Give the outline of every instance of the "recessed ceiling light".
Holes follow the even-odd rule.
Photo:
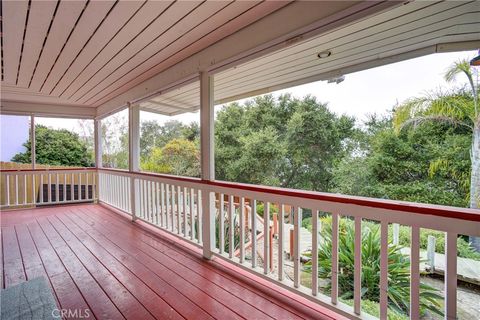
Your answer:
[[[330,56],[331,55],[331,51],[327,50],[325,51],[319,52],[317,55],[318,58],[326,58]]]

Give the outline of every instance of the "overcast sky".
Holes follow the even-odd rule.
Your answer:
[[[338,84],[328,84],[325,80],[274,92],[274,95],[289,92],[295,96],[301,98],[309,94],[316,96],[319,102],[327,102],[331,110],[338,114],[347,114],[363,120],[368,113],[384,114],[395,105],[410,97],[421,95],[428,91],[449,88],[453,86],[461,86],[465,84],[464,79],[453,84],[447,84],[443,78],[445,71],[454,61],[464,58],[470,59],[477,55],[475,51],[463,52],[434,54],[346,75],[344,81]],[[186,123],[199,120],[199,112],[170,117],[148,114],[148,119],[156,119],[161,122],[171,119],[176,119]],[[61,127],[70,129],[76,126],[76,120],[54,119],[41,119],[41,123],[57,128]],[[217,111],[222,106],[216,106]]]

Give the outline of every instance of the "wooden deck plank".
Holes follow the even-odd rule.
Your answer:
[[[77,226],[73,222],[67,215],[59,215],[58,217],[83,243],[97,258],[101,259],[108,268],[114,275],[119,277],[124,273],[130,273],[134,274],[147,286],[155,293],[151,295],[147,294],[142,295],[144,300],[153,299],[157,295],[163,299],[155,302],[161,307],[158,309],[164,313],[163,318],[176,319],[184,318],[179,313],[185,314],[187,318],[196,317],[200,319],[204,319],[211,318],[199,308],[173,288],[161,279],[151,273],[140,263],[135,263],[125,254],[116,256],[113,252],[106,250],[92,239]],[[135,285],[141,286],[138,282]],[[174,305],[177,309],[173,308]]]
[[[120,283],[100,261],[96,259],[66,227],[54,215],[47,218],[52,226],[59,234],[65,242],[75,254],[85,267],[95,279],[126,319],[155,319],[142,304]]]
[[[267,315],[277,319],[281,318],[296,319],[301,319],[301,317],[294,313],[280,307],[263,297],[261,292],[253,292],[239,285],[228,278],[207,268],[206,265],[201,257],[196,259],[192,257],[188,258],[160,241],[149,237],[142,233],[140,229],[135,228],[135,246],[130,249],[136,252],[143,252],[139,258],[143,261],[153,259],[163,264],[168,268],[190,280],[194,285],[212,289],[208,292],[221,289],[218,294],[213,293],[214,296],[227,305],[235,304],[241,306],[245,312],[249,311],[253,307],[260,311],[264,312],[263,317]],[[113,217],[105,216],[99,211],[94,211],[100,213],[88,215],[85,210],[75,210],[74,213],[82,218],[87,223],[94,226],[100,226],[96,233],[98,236],[101,229],[111,240],[115,239],[114,243],[120,244],[121,238],[115,237],[116,235],[125,233],[131,226],[123,225]],[[122,244],[121,247],[124,248],[130,244]],[[249,315],[241,314],[244,317]],[[255,314],[250,314],[251,318]]]
[[[191,291],[196,287],[199,291],[207,295],[206,299],[211,299],[218,302],[238,315],[245,318],[266,319],[273,319],[269,315],[247,303],[243,300],[231,294],[231,293],[195,272],[185,267],[181,264],[153,248],[138,240],[137,235],[127,242],[123,236],[118,238],[118,232],[106,229],[107,225],[100,222],[96,224],[102,232],[93,228],[88,228],[91,230],[84,230],[88,233],[99,243],[115,246],[131,255],[159,276],[169,281],[178,288],[184,288],[180,291]],[[69,215],[70,218],[74,218],[74,215]],[[195,296],[198,296],[198,292]]]
[[[338,319],[340,316],[331,311],[321,307],[313,308],[307,308],[301,303],[295,302],[294,304],[289,293],[285,294],[282,292],[273,291],[267,286],[261,285],[259,279],[251,280],[251,278],[243,276],[243,272],[238,272],[241,270],[231,270],[214,261],[207,261],[202,259],[201,252],[198,248],[184,241],[181,247],[177,239],[159,230],[157,231],[162,233],[162,237],[158,237],[154,234],[141,228],[134,228],[141,233],[135,236],[164,253],[169,254],[176,261],[184,261],[186,266],[194,266],[196,270],[201,265],[206,268],[202,273],[208,276],[217,275],[221,276],[218,283],[221,285],[227,285],[229,280],[233,286],[228,291],[246,289],[255,294],[253,298],[253,303],[265,310],[274,311],[271,315],[276,314],[273,308],[277,307],[289,312],[289,314],[282,314],[277,318],[295,318],[295,316],[305,318],[319,318],[319,309],[322,309],[322,317],[328,319]],[[93,218],[100,218],[106,215],[114,219],[108,219],[108,226],[120,226],[131,228],[131,223],[125,219],[118,219],[118,214],[101,206],[97,206],[94,208],[79,208],[79,211],[91,216]],[[117,230],[118,234],[126,231],[121,227]],[[249,296],[244,293],[238,296],[242,298]],[[259,303],[263,298],[264,304]],[[314,303],[308,305],[313,307]]]
[[[260,278],[221,259],[210,261],[203,259],[200,248],[142,222],[132,223],[128,219],[104,206],[92,204],[79,204],[1,212],[1,231],[2,247],[0,251],[4,273],[17,274],[22,267],[25,280],[40,275],[47,275],[61,307],[65,309],[89,309],[92,316],[99,318],[156,319],[172,318],[201,319],[214,318],[227,319],[338,319],[342,318],[333,312]],[[101,304],[117,311],[115,315],[102,313]]]
[[[53,246],[55,251],[85,299],[86,300],[95,316],[100,319],[120,319],[124,318],[121,313],[87,270],[71,250],[63,241],[56,231],[48,224],[46,218],[41,218],[37,221],[50,242]]]
[[[30,280],[39,277],[44,277],[48,282],[58,306],[60,306],[58,298],[52,285],[50,282],[44,266],[37,250],[34,243],[32,238],[26,225],[21,224],[15,226],[16,231],[19,244],[21,252],[27,280]]]
[[[91,311],[90,307],[87,303],[59,258],[40,227],[36,221],[32,221],[27,226],[31,235],[51,283],[58,298],[58,300],[62,309],[73,310],[79,310],[88,311],[92,319],[96,318]]]
[[[3,255],[4,267],[5,287],[7,288],[22,282],[26,281],[26,276],[18,242],[15,229],[12,225],[11,227],[2,228],[2,237],[4,250]]]

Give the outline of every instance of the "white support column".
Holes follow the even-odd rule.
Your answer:
[[[140,122],[139,105],[132,105],[128,102],[129,110],[129,171],[139,171],[140,146]]]
[[[204,180],[214,180],[215,169],[214,168],[214,110],[213,77],[206,72],[200,72],[200,118],[201,140],[201,178]],[[207,195],[204,189],[202,192],[202,209],[203,215],[202,219],[203,245],[203,256],[208,259],[211,259],[215,244],[215,193],[208,191]]]
[[[30,132],[31,152],[31,157],[32,169],[35,169],[36,165],[36,159],[35,138],[35,116],[32,114],[31,113]]]
[[[95,118],[94,123],[94,138],[95,158],[95,165],[98,169],[99,168],[103,167],[102,158],[102,135],[101,124],[101,120]]]
[[[140,143],[140,120],[139,107],[136,105],[132,105],[128,102],[129,116],[129,171],[134,172],[139,171]],[[135,221],[138,214],[137,210],[139,206],[137,205],[139,200],[139,193],[135,185],[135,178],[132,176],[130,176],[130,198],[132,214],[132,221]]]

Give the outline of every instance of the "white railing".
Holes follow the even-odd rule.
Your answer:
[[[133,194],[131,184],[131,178],[127,171],[118,170],[114,175],[109,172],[99,171],[98,176],[98,180],[99,200],[125,212],[125,213],[132,214],[132,203],[130,195]]]
[[[176,235],[202,245],[202,216],[200,183],[197,187],[192,187],[191,182],[180,179],[171,179],[145,174],[132,174],[127,171],[104,169],[99,169],[99,200],[133,216],[133,219],[138,219],[168,231]]]
[[[96,200],[96,186],[97,172],[96,168],[76,169],[66,169],[4,170],[0,170],[0,186],[1,190],[0,203],[0,208],[11,208],[70,203],[89,202]]]
[[[386,319],[388,311],[389,224],[397,224],[410,227],[411,244],[409,250],[410,269],[409,308],[411,319],[420,319],[420,230],[424,228],[445,232],[445,319],[456,319],[457,312],[457,234],[480,236],[480,211],[476,210],[373,199],[285,189],[168,176],[106,169],[99,169],[99,200],[132,215],[132,219],[138,219],[202,246],[205,252],[229,261],[264,278],[350,318],[370,318],[362,310],[362,290],[361,286],[362,268],[362,225],[374,222],[379,223],[380,233],[380,319]],[[342,219],[348,219],[354,226],[354,256],[353,307],[343,304],[339,298],[339,251],[339,232]],[[322,243],[320,217],[331,217],[331,289],[326,296],[319,288],[318,271],[320,267],[318,259],[311,259],[310,284],[305,285],[304,260],[303,254],[306,246],[315,258]],[[307,212],[312,212],[312,231],[310,235],[301,228],[302,215]],[[264,219],[259,214],[259,207],[263,205]],[[272,234],[278,234],[278,239],[273,240]],[[271,207],[275,212],[270,220]]]

